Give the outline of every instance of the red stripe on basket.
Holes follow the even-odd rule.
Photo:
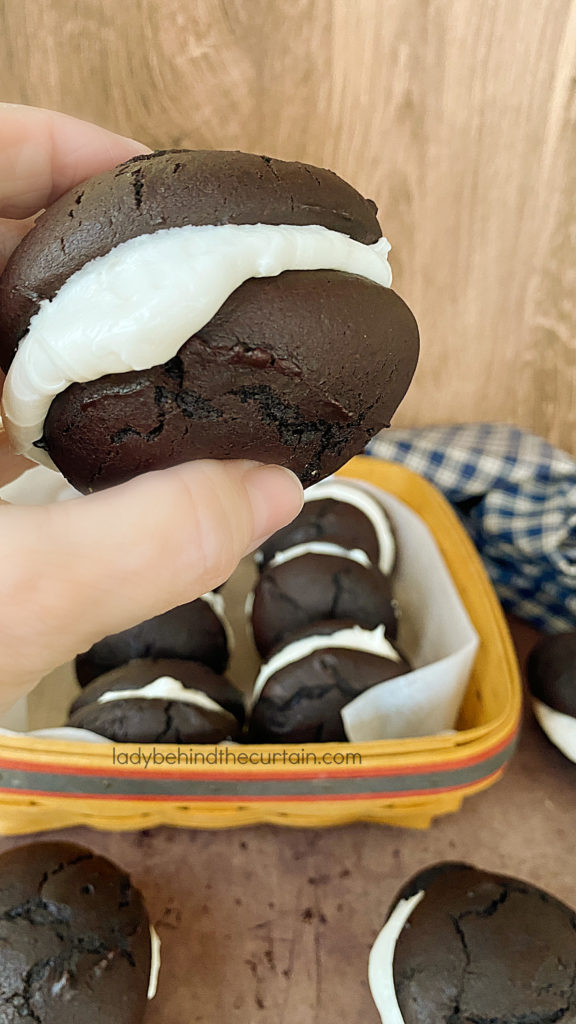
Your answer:
[[[293,767],[280,770],[274,769],[258,772],[247,767],[239,771],[220,770],[216,771],[199,771],[187,766],[180,770],[175,766],[173,770],[165,771],[153,767],[145,769],[126,765],[121,768],[106,768],[78,767],[58,762],[38,764],[34,761],[4,759],[0,753],[0,772],[5,768],[41,774],[54,774],[82,776],[103,776],[111,778],[147,778],[152,771],[157,779],[194,779],[230,781],[267,780],[299,779],[333,777],[343,778],[384,777],[418,774],[427,769],[436,772],[459,770],[474,765],[495,755],[511,744],[518,734],[519,727],[515,726],[502,741],[476,755],[430,764],[425,761],[396,767],[384,768],[369,765],[365,767],[321,766],[294,772]]]
[[[60,792],[40,793],[36,790],[14,789],[0,787],[0,793],[15,794],[37,798],[75,799],[107,801],[155,802],[198,803],[232,803],[238,805],[263,802],[290,803],[330,803],[335,801],[392,800],[425,797],[468,789],[497,778],[504,773],[505,764],[493,772],[472,782],[461,783],[450,786],[410,791],[321,795],[322,794],[241,796],[235,794],[227,795],[193,795],[189,797],[170,794],[163,795],[145,794],[119,794],[115,795]]]

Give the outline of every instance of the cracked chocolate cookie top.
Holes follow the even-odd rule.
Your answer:
[[[67,725],[88,730],[116,742],[195,743],[217,743],[225,739],[237,739],[241,732],[245,713],[243,696],[229,680],[201,663],[176,659],[136,659],[101,676],[85,687],[70,708]]]
[[[0,279],[0,365],[7,372],[17,346],[43,299],[52,299],[68,278],[91,260],[103,256],[128,239],[174,227],[234,224],[317,225],[344,234],[363,244],[374,244],[381,236],[376,205],[333,172],[302,163],[278,160],[265,156],[226,151],[167,150],[138,156],[81,184],[64,195],[39,217],[33,230],[21,242]]]
[[[126,874],[111,862],[74,843],[48,842],[14,848],[0,856],[0,1020],[8,1024],[142,1024],[151,969],[151,944],[149,922],[141,896]]]
[[[382,625],[373,630],[364,629],[351,620],[317,622],[291,636],[290,642],[275,651],[263,666],[255,683],[249,727],[249,737],[252,742],[272,743],[277,742],[291,743],[343,741],[347,739],[341,715],[342,709],[366,689],[410,671],[410,666],[387,640]]]
[[[14,446],[31,458],[57,468],[82,492],[108,487],[141,473],[200,457],[244,457],[289,465],[306,484],[319,480],[361,450],[377,430],[388,425],[412,378],[418,355],[418,332],[412,313],[390,287],[389,244],[382,238],[375,205],[330,171],[243,153],[171,151],[139,157],[78,187],[51,206],[15,251],[0,280],[0,360],[8,373],[3,396],[3,419]]]
[[[541,889],[515,878],[489,873],[464,864],[440,863],[418,875],[402,890],[370,957],[370,983],[384,1024],[524,1024],[550,1024],[576,1021],[576,917],[573,910]],[[387,967],[392,966],[397,1006],[376,983],[385,981]],[[386,942],[388,928],[398,933],[395,942]],[[383,962],[390,957],[392,965]]]
[[[384,623],[388,639],[395,640],[397,633],[397,614],[389,579],[370,563],[367,555],[360,562],[354,555],[360,557],[363,553],[340,551],[300,554],[296,548],[282,552],[283,561],[272,560],[262,573],[255,587],[251,617],[254,640],[259,653],[266,658],[274,648],[287,641],[299,630],[319,621],[333,619],[350,619],[368,630]],[[289,558],[291,552],[297,552],[297,557]]]
[[[220,595],[209,594],[192,602],[177,607],[124,631],[107,637],[97,642],[87,651],[77,656],[75,665],[77,677],[81,686],[85,686],[97,677],[138,658],[176,658],[188,661],[199,661],[218,672],[224,672],[228,663],[232,638],[230,628],[224,614],[224,601]]]

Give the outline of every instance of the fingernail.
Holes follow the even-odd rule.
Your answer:
[[[122,136],[123,140],[130,145],[135,149],[135,156],[140,155],[148,155],[154,151],[143,143],[130,137]]]
[[[273,465],[250,468],[243,478],[243,482],[247,490],[252,509],[253,517],[252,539],[259,542],[289,523],[299,512],[303,503],[303,488],[296,475],[284,467]]]

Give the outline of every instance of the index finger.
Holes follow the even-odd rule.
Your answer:
[[[150,151],[147,147],[131,139],[120,136],[96,125],[59,113],[38,108],[0,103],[0,217],[24,219],[47,206],[76,184],[133,156]]]

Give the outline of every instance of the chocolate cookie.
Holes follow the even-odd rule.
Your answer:
[[[133,887],[128,876],[110,861],[77,844],[56,841],[17,847],[0,856],[0,1018],[3,1024],[89,1024],[142,1024],[148,991],[155,989],[151,951],[151,930],[140,892]]]
[[[217,743],[227,739],[236,739],[240,736],[245,714],[243,696],[226,677],[217,674],[201,663],[170,659],[139,659],[115,669],[86,686],[71,706],[67,725],[88,730],[117,742],[164,743]]]
[[[262,657],[267,657],[273,649],[290,638],[296,631],[315,622],[328,619],[351,619],[361,626],[372,629],[381,624],[385,624],[387,637],[394,641],[397,634],[397,615],[389,578],[383,575],[362,552],[310,553],[301,555],[296,548],[278,553],[262,573],[255,587],[251,618],[255,644]],[[297,557],[290,557],[293,550],[297,552]]]
[[[542,890],[518,879],[485,872],[464,864],[442,863],[420,873],[402,890],[384,928],[373,947],[370,958],[370,986],[384,1024],[551,1024],[556,1021],[573,1022],[576,968],[576,917],[573,910]]]
[[[219,673],[224,671],[228,665],[232,635],[224,613],[224,601],[220,595],[208,594],[202,598],[175,608],[124,631],[107,637],[93,645],[88,651],[78,655],[75,664],[77,677],[80,685],[85,686],[99,676],[134,659],[143,658],[177,658],[189,661],[199,661]]]
[[[261,568],[268,564],[277,553],[291,547],[320,542],[329,542],[348,550],[359,549],[366,553],[374,565],[378,565],[382,572],[389,575],[395,566],[396,546],[392,525],[382,505],[370,494],[349,481],[334,477],[310,488],[306,492],[304,507],[294,521],[267,540],[255,554],[255,560]]]
[[[275,652],[263,666],[255,683],[249,727],[249,740],[256,743],[294,743],[343,741],[347,739],[340,711],[366,689],[410,671],[409,665],[386,639],[382,625],[372,631],[363,629],[350,621],[319,622],[295,635],[289,643]]]
[[[12,256],[0,280],[0,355],[8,376],[3,399],[4,422],[16,447],[41,461],[56,465],[81,492],[105,487],[143,472],[200,457],[232,458],[239,456],[289,465],[307,484],[327,475],[361,449],[389,420],[408,388],[418,357],[418,332],[412,313],[391,289],[386,242],[382,239],[374,204],[329,171],[242,153],[172,151],[138,157],[77,187],[50,207]]]
[[[531,652],[527,664],[527,680],[531,692],[534,711],[540,725],[551,741],[571,760],[576,762],[576,631],[543,638]]]

